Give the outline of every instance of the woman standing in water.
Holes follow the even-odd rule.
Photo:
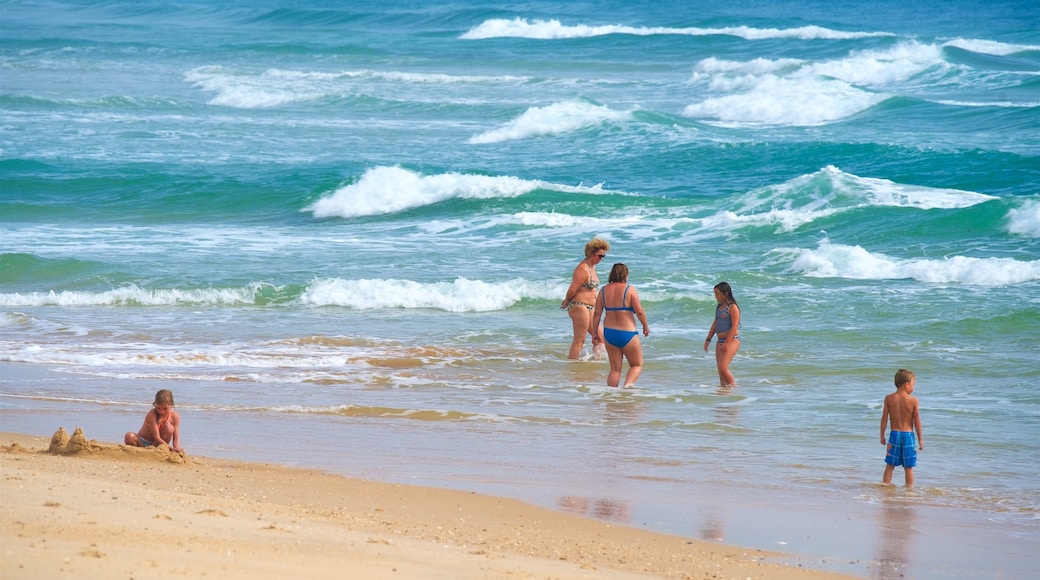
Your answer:
[[[704,343],[704,349],[707,353],[713,336],[717,336],[716,355],[717,365],[721,386],[726,387],[735,386],[735,378],[728,368],[740,346],[740,336],[739,332],[740,318],[740,311],[730,285],[726,282],[720,282],[714,286],[714,295],[717,302],[715,317]]]
[[[645,312],[642,308],[637,289],[627,283],[629,271],[624,263],[616,263],[609,274],[609,283],[600,292],[597,298],[593,318],[593,341],[595,345],[602,340],[606,342],[610,368],[607,380],[607,386],[615,387],[619,385],[623,359],[628,359],[629,369],[625,378],[624,387],[629,388],[634,386],[641,373],[643,362],[643,355],[639,333],[636,329],[635,320],[637,316],[643,328],[642,335],[649,336],[649,329]],[[604,311],[603,330],[603,339],[599,337],[600,319]]]
[[[575,268],[572,275],[572,281],[562,302],[561,309],[567,310],[572,321],[573,331],[573,337],[568,356],[569,359],[578,359],[584,345],[586,333],[592,333],[592,315],[595,307],[596,293],[599,286],[599,279],[594,267],[603,260],[610,248],[609,242],[600,238],[594,238],[585,245],[585,258]],[[593,333],[594,341],[597,335]]]

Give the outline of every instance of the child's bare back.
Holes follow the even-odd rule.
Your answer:
[[[900,390],[886,396],[884,400],[884,407],[887,412],[892,430],[897,431],[909,432],[914,430],[915,421],[914,420],[918,413],[918,399],[910,394],[905,390]]]

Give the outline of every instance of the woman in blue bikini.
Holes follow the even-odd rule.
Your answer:
[[[629,388],[634,386],[642,371],[643,357],[640,339],[636,330],[635,321],[636,316],[642,325],[642,335],[649,336],[649,329],[645,312],[640,304],[638,291],[627,283],[629,271],[624,263],[616,263],[609,274],[609,282],[597,295],[593,317],[593,344],[600,342],[599,331],[601,316],[605,312],[603,319],[603,339],[606,343],[610,369],[607,380],[607,386],[618,387],[622,368],[623,358],[629,361],[629,369],[625,378],[624,387]]]
[[[729,370],[729,366],[740,346],[740,310],[735,299],[730,285],[726,282],[721,282],[714,286],[714,294],[717,304],[715,318],[710,328],[703,348],[707,352],[713,336],[717,336],[716,355],[717,366],[721,387],[728,387],[735,386],[735,378]]]
[[[610,248],[609,242],[600,238],[594,238],[585,245],[585,258],[575,268],[572,275],[572,280],[560,308],[567,310],[572,321],[573,337],[568,356],[569,359],[578,359],[584,346],[586,334],[592,332],[592,317],[599,281],[595,268],[605,257]]]

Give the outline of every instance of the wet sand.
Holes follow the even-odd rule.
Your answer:
[[[194,577],[269,579],[296,576],[312,578],[680,578],[838,579],[849,576],[784,564],[785,554],[729,546],[653,532],[546,509],[514,500],[461,491],[360,480],[318,471],[171,453],[167,448],[140,449],[89,439],[81,432],[65,441],[12,433],[0,434],[3,555],[0,576],[11,579],[71,576],[82,578],[149,578]]]

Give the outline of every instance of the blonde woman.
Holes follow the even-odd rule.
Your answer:
[[[567,310],[572,322],[573,337],[568,356],[569,359],[578,359],[584,346],[586,334],[592,332],[592,321],[599,281],[595,268],[605,257],[611,246],[607,241],[597,237],[589,241],[585,246],[585,258],[575,268],[572,275],[572,280],[561,305],[561,309]],[[595,334],[593,334],[595,344]]]

